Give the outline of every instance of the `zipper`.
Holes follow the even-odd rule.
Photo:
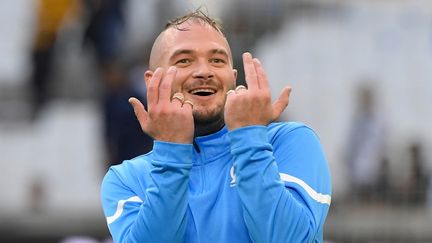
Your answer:
[[[201,187],[199,191],[202,193],[205,191],[206,185],[206,179],[205,174],[206,170],[205,165],[206,167],[206,163],[204,163],[204,154],[202,154],[198,144],[196,142],[194,138],[193,143],[194,149],[195,149],[198,155],[199,163],[199,175],[201,183],[200,182]]]
[[[201,152],[198,145],[195,140],[194,138],[193,143],[193,145],[195,149],[197,152],[198,153],[200,153]]]

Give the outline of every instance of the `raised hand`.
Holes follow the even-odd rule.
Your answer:
[[[147,93],[148,111],[146,111],[142,103],[137,98],[130,98],[129,101],[133,108],[136,116],[141,126],[142,130],[155,139],[161,141],[179,143],[192,143],[194,132],[194,123],[192,114],[193,104],[189,101],[185,101],[183,93],[175,93],[171,98],[171,86],[176,74],[176,67],[170,67],[166,72],[161,68],[157,68],[150,79],[147,83]]]
[[[232,130],[241,127],[253,125],[266,125],[278,118],[287,106],[289,101],[289,97],[291,90],[290,86],[285,87],[276,101],[272,104],[268,80],[264,70],[260,62],[257,58],[252,58],[251,53],[243,53],[243,63],[245,72],[245,76],[248,88],[240,85],[234,90],[227,91],[227,96],[224,113],[225,122],[229,130]]]

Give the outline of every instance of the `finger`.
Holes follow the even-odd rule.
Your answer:
[[[236,87],[235,92],[236,93],[242,93],[248,90],[247,89],[245,86],[241,85],[240,85]]]
[[[163,72],[163,69],[161,68],[157,68],[153,74],[151,78],[147,87],[147,98],[148,106],[149,108],[158,103],[159,95],[159,87]]]
[[[159,89],[159,103],[167,103],[171,102],[171,91],[172,83],[174,79],[176,73],[176,69],[174,66],[170,66],[162,79]]]
[[[288,105],[289,101],[289,97],[292,89],[288,86],[283,89],[277,100],[273,103],[272,108],[273,106],[273,121],[278,119],[282,113]]]
[[[235,93],[235,91],[233,90],[228,90],[226,94],[227,97],[230,95]]]
[[[257,79],[257,76],[255,68],[252,57],[253,56],[249,53],[247,52],[243,54],[243,61],[245,76],[246,82],[248,86],[248,88],[252,90],[254,89],[258,89],[259,87]]]
[[[181,93],[178,92],[176,93],[172,96],[172,100],[171,102],[172,104],[176,104],[180,106],[180,108],[183,104],[184,100],[184,95]]]
[[[269,85],[267,76],[263,67],[259,59],[255,58],[253,60],[254,65],[257,75],[257,79],[258,85],[260,89],[268,89]]]
[[[185,100],[183,104],[183,107],[188,108],[186,107],[190,107],[191,110],[193,110],[193,106],[194,106],[193,102],[189,100]]]
[[[143,104],[137,99],[133,97],[130,97],[128,101],[132,106],[134,110],[134,112],[140,124],[142,129],[144,130],[144,124],[146,123],[147,119],[147,112],[146,112]]]

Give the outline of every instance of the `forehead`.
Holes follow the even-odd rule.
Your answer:
[[[169,57],[173,53],[179,50],[184,49],[195,51],[208,51],[214,49],[221,49],[225,50],[229,55],[230,53],[229,46],[227,41],[223,35],[217,30],[208,24],[200,22],[186,21],[188,22],[183,23],[176,28],[172,27],[166,30],[163,35],[162,47],[165,53]]]

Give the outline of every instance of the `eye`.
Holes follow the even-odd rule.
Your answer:
[[[190,63],[190,60],[189,59],[183,58],[184,59],[179,59],[179,60],[174,63],[176,64],[186,64]]]
[[[226,63],[224,59],[218,58],[213,58],[212,57],[211,62],[217,64],[222,64]]]

